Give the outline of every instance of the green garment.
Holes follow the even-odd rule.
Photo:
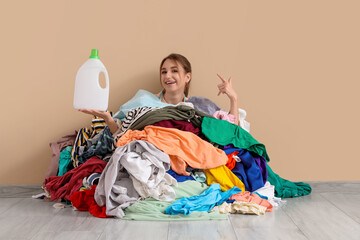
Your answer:
[[[178,183],[178,187],[173,187],[175,191],[176,195],[175,201],[167,202],[159,201],[152,198],[146,198],[145,200],[137,202],[130,206],[125,209],[125,216],[121,219],[126,220],[155,221],[177,221],[200,220],[225,220],[228,218],[226,214],[221,214],[217,211],[209,213],[207,212],[200,212],[196,211],[186,216],[182,214],[176,215],[171,215],[165,214],[165,209],[173,203],[181,198],[186,197],[191,197],[197,195],[199,195],[209,187],[205,184],[203,184],[192,180],[187,181]]]
[[[69,164],[72,160],[71,159],[71,152],[73,148],[72,146],[68,146],[64,148],[60,153],[59,161],[59,165],[58,176],[61,176],[65,174],[68,170],[67,168]]]
[[[270,184],[275,186],[275,195],[276,197],[285,198],[290,198],[304,196],[310,194],[312,190],[311,186],[309,184],[301,182],[292,182],[288,180],[281,178],[278,174],[274,173],[268,164],[267,165],[268,175],[268,179],[267,179],[270,183]]]
[[[241,148],[257,154],[257,155],[262,156],[268,161],[270,160],[264,145],[260,143],[255,139],[246,131],[240,127],[227,121],[213,118],[203,117],[201,128],[202,133],[207,137],[210,141],[223,146],[227,145],[232,144],[237,148]]]
[[[181,121],[185,120],[191,122],[194,127],[201,128],[201,120],[198,116],[204,117],[204,116],[212,118],[212,116],[206,114],[191,107],[183,105],[179,105],[177,106],[170,106],[162,108],[157,110],[151,111],[147,113],[135,121],[130,127],[131,130],[143,130],[147,126],[163,120],[177,120]]]

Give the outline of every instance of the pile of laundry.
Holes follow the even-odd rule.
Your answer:
[[[303,196],[311,193],[311,186],[302,182],[292,182],[282,178],[272,171],[268,164],[270,159],[264,145],[253,138],[249,132],[249,124],[240,117],[240,126],[233,124],[235,117],[223,111],[216,104],[205,98],[191,96],[185,104],[171,105],[160,102],[155,96],[141,89],[130,101],[123,105],[113,117],[120,128],[113,135],[103,119],[94,116],[90,128],[83,128],[61,138],[56,143],[50,143],[53,153],[43,186],[45,198],[54,201],[64,201],[71,204],[76,210],[87,211],[97,217],[115,217],[134,220],[181,220],[226,219],[228,214],[240,213],[261,215],[272,210],[282,202],[282,198]]]

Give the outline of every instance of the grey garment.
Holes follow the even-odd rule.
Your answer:
[[[170,168],[170,159],[168,155],[157,148],[149,142],[140,140],[133,141],[123,146],[117,148],[103,171],[96,189],[94,197],[98,205],[102,206],[106,205],[106,215],[115,216],[121,218],[124,216],[124,209],[137,201],[140,195],[144,197],[151,196],[160,199],[175,199],[175,194],[170,186],[172,184],[176,184],[176,180],[165,172]]]
[[[124,209],[137,201],[140,197],[133,186],[132,180],[129,177],[129,175],[119,161],[120,156],[122,155],[125,148],[117,148],[110,160],[104,169],[99,180],[98,186],[95,191],[94,198],[96,202],[99,206],[106,206],[106,215],[115,216],[121,218],[125,215],[123,209]]]
[[[209,99],[204,97],[196,96],[191,96],[193,97],[189,97],[187,102],[189,102],[193,104],[195,109],[199,111],[203,112],[209,115],[213,116],[213,114],[217,111],[221,110],[221,108],[215,103]]]
[[[120,162],[128,172],[136,190],[142,198],[152,197],[161,201],[174,201],[176,196],[174,190],[171,185],[177,186],[177,180],[165,172],[170,169],[170,160],[169,156],[147,141],[137,140],[138,141],[133,141],[127,144],[128,150],[129,152],[125,153],[120,159]]]

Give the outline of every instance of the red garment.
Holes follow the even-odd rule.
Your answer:
[[[236,155],[236,157],[239,153],[238,151],[234,151],[234,152],[227,155],[228,159],[227,163],[226,164],[227,167],[231,170],[235,167],[236,161],[233,156]]]
[[[77,209],[81,211],[89,211],[92,215],[96,217],[103,218],[114,217],[106,215],[106,207],[104,206],[100,207],[96,202],[94,199],[95,190],[97,186],[98,185],[92,185],[90,189],[82,191],[78,191],[72,194],[69,199],[72,203],[73,206]]]
[[[191,122],[178,120],[163,120],[153,124],[155,126],[157,126],[169,128],[175,128],[179,130],[190,132],[195,133],[193,134],[199,135],[200,133],[200,129],[193,126]]]
[[[55,176],[49,177],[45,179],[45,184],[46,190],[50,192],[51,200],[61,199],[68,200],[71,194],[79,190],[82,185],[83,178],[88,176],[93,173],[101,173],[105,167],[107,163],[104,161],[94,156],[92,157],[83,164],[78,167],[71,170],[62,176]]]

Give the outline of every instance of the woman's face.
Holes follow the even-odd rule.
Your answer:
[[[160,81],[162,86],[165,90],[167,92],[184,92],[185,86],[190,80],[191,78],[191,73],[185,73],[185,71],[183,67],[175,61],[170,59],[167,59],[163,64],[160,71]]]

